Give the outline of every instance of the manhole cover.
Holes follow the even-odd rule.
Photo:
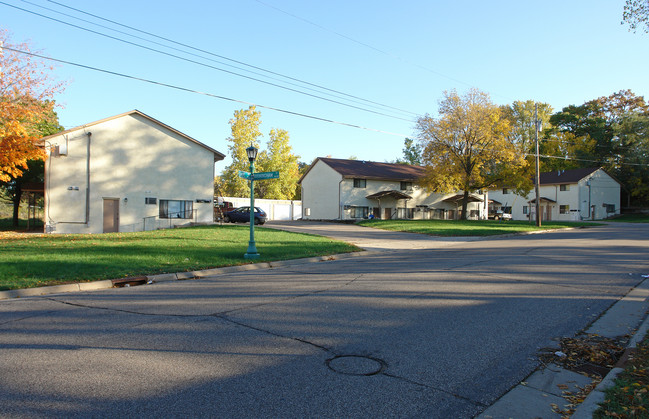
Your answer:
[[[372,357],[357,355],[341,355],[327,360],[326,364],[331,370],[341,374],[361,376],[370,376],[380,373],[384,370],[386,365],[384,361]]]

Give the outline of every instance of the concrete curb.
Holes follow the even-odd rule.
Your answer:
[[[297,259],[256,263],[194,271],[160,274],[145,277],[152,283],[170,282],[173,281],[198,279],[232,273],[264,269],[271,269],[317,262],[330,261],[370,255],[383,252],[364,251]],[[109,279],[90,282],[57,285],[42,287],[21,289],[4,291],[0,291],[0,300],[6,299],[30,297],[36,297],[46,295],[72,292],[89,291],[113,288],[116,287],[113,280]]]
[[[522,382],[516,385],[476,417],[480,419],[504,419],[513,417],[558,418],[562,416],[550,409],[552,403],[567,409],[568,403],[561,391],[557,392],[557,388],[569,389],[574,393],[587,385],[592,383],[592,379],[578,373],[566,370],[558,366],[536,369]],[[598,335],[611,338],[628,334],[633,334],[624,353],[632,352],[649,331],[649,317],[645,314],[649,305],[649,277],[639,283],[605,312],[586,329],[585,333]],[[585,398],[576,408],[570,418],[591,418],[605,398],[605,391],[613,386],[618,374],[623,371],[623,361],[620,361]]]
[[[598,409],[600,404],[605,401],[605,394],[606,390],[614,386],[614,382],[617,377],[625,368],[617,367],[612,369],[579,406],[575,411],[571,418],[582,419],[592,418],[594,411]],[[643,340],[649,329],[649,317],[646,317],[636,332],[631,339],[627,347],[627,351],[633,350],[637,347],[637,343]]]

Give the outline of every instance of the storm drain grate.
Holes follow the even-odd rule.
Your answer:
[[[339,355],[326,361],[326,365],[333,371],[341,374],[359,376],[371,376],[381,373],[386,367],[386,363],[379,359],[367,356],[359,355]]]

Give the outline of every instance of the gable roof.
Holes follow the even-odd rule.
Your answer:
[[[138,115],[172,132],[203,148],[208,150],[214,154],[214,162],[225,159],[225,155],[185,134],[137,110],[132,110],[121,114],[106,118],[69,129],[41,138],[41,141],[70,133],[82,129],[93,126],[98,124],[130,115]]]
[[[304,177],[317,162],[321,161],[329,166],[334,170],[345,178],[359,178],[381,180],[415,181],[424,176],[425,172],[425,168],[421,166],[417,166],[402,164],[374,162],[361,160],[326,158],[319,157],[314,162],[306,173],[302,177],[301,182]]]
[[[540,173],[540,185],[565,184],[570,184],[577,183],[584,178],[601,169],[598,167],[596,168],[584,168],[568,170],[556,171]]]

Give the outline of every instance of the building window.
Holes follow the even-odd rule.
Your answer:
[[[511,214],[512,212],[512,207],[510,206],[502,206],[501,209],[503,213]]]
[[[191,219],[193,216],[193,201],[169,200],[160,200],[159,211],[159,218],[172,218]]]
[[[354,188],[366,188],[366,179],[362,179],[356,178],[354,180]]]
[[[405,190],[412,189],[413,185],[412,182],[405,181],[401,181],[400,184],[400,190]]]
[[[605,207],[606,205],[606,209],[607,213],[614,213],[616,212],[615,208],[615,204],[604,204]]]
[[[414,218],[414,213],[415,209],[413,208],[397,208],[397,218],[402,219],[410,219]]]
[[[570,209],[569,210],[569,205],[560,205],[559,210],[560,214],[565,214],[569,213]]]
[[[157,205],[157,198],[153,197],[145,197],[145,205]]]
[[[569,185],[560,185],[560,191],[569,191],[570,189]]]
[[[523,206],[523,214],[526,215],[528,214],[528,206]]]
[[[351,215],[350,213],[351,218],[367,218],[369,214],[369,208],[367,207],[351,207],[350,209],[351,211]]]
[[[503,194],[509,194],[510,192],[508,188],[503,188],[502,191]]]

